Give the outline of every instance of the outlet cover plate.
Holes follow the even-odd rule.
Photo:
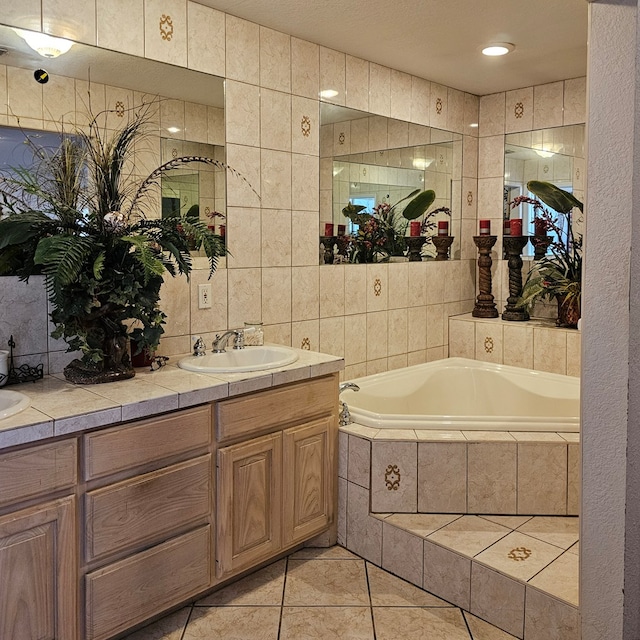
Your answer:
[[[210,309],[212,306],[212,293],[211,284],[198,284],[198,309]]]

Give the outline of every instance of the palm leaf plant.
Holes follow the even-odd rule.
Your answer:
[[[526,188],[538,198],[518,197],[511,202],[512,209],[525,202],[533,206],[534,214],[534,225],[537,221],[537,228],[543,228],[555,238],[550,242],[546,255],[536,262],[528,274],[524,284],[520,304],[528,309],[532,308],[536,301],[543,299],[554,300],[558,303],[558,316],[557,325],[562,326],[575,327],[580,316],[582,267],[582,235],[574,232],[572,214],[574,207],[583,212],[583,203],[570,193],[548,182],[540,181],[529,181]]]
[[[224,242],[210,231],[204,222],[185,216],[158,218],[150,196],[165,171],[190,162],[203,162],[233,171],[223,163],[212,159],[194,156],[173,159],[157,168],[145,179],[136,182],[125,169],[133,164],[134,149],[147,134],[153,110],[147,105],[131,111],[120,129],[110,135],[98,125],[98,116],[93,118],[86,132],[62,133],[60,146],[53,151],[37,147],[29,140],[37,160],[35,168],[15,168],[0,177],[0,275],[16,275],[24,281],[37,274],[44,274],[52,309],[53,338],[64,338],[70,351],[80,351],[82,355],[65,368],[65,376],[75,383],[102,382],[134,376],[127,349],[130,337],[142,348],[152,352],[158,347],[166,316],[158,306],[164,272],[189,275],[192,267],[189,243],[204,251],[209,260],[210,276],[214,273],[219,258],[226,253]]]

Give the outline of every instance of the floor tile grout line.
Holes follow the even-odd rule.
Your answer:
[[[367,591],[369,602],[369,613],[371,620],[372,629],[373,635],[373,640],[377,639],[376,633],[375,620],[373,613],[373,609],[369,576],[369,569],[368,565],[370,564],[368,561],[363,559],[364,561],[365,578],[367,586]]]
[[[284,573],[284,577],[282,589],[282,593],[280,605],[280,611],[278,627],[277,638],[279,640],[282,630],[282,623],[284,607],[285,592],[286,588],[288,572],[289,568],[289,555],[285,559]]]
[[[462,617],[466,626],[469,636],[470,640],[474,640],[473,634],[472,632],[467,618],[466,611],[460,608],[461,614],[462,612]]]
[[[194,611],[194,603],[190,604],[190,609],[187,617],[181,634],[179,640],[184,640],[186,632],[188,625],[191,620],[192,615]]]

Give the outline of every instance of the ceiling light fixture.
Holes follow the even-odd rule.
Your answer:
[[[339,92],[335,90],[331,89],[327,89],[320,92],[320,94],[319,94],[321,98],[329,99],[334,97],[338,95]]]
[[[13,29],[32,49],[45,58],[55,58],[69,51],[73,44],[72,40],[50,36],[46,34],[18,29]]]
[[[502,56],[507,54],[511,52],[515,49],[515,45],[508,43],[494,43],[482,49],[482,53],[487,56],[495,57],[496,56]]]
[[[541,149],[535,149],[535,153],[541,157],[544,158],[549,158],[555,155],[553,152],[548,151]]]

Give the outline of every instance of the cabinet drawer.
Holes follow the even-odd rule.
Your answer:
[[[84,435],[84,442],[86,458],[84,473],[85,481],[102,477],[206,446],[211,442],[211,405],[204,406],[177,412],[158,418],[147,419],[129,424]]]
[[[256,434],[291,424],[304,422],[312,418],[328,415],[337,411],[337,376],[327,376],[317,379],[304,381],[280,388],[272,389],[249,396],[234,398],[216,403],[215,408],[217,439],[222,442]]]
[[[169,608],[206,589],[211,583],[211,528],[206,526],[88,574],[85,579],[86,613],[86,640],[104,640]]]
[[[34,447],[25,450],[0,455],[0,505],[7,504],[49,493],[72,486],[76,483],[77,475],[77,443],[76,438]]]
[[[211,455],[205,456],[146,474],[86,493],[86,560],[90,561],[110,553],[158,540],[199,521],[205,521],[211,510]]]

